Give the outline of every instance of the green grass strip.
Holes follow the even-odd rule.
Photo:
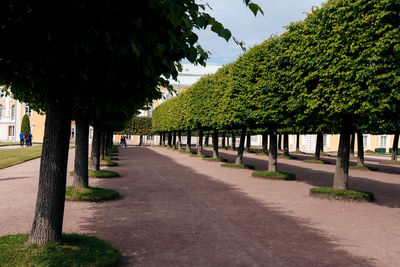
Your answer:
[[[258,171],[257,171],[252,173],[252,176],[255,177],[268,179],[287,180],[296,180],[296,175],[291,173],[279,172]]]
[[[0,147],[3,146],[11,146],[20,145],[20,143],[18,142],[0,142]]]
[[[296,160],[297,158],[297,157],[289,155],[290,156],[283,155],[279,155],[278,157],[279,159],[283,159]]]
[[[100,160],[100,166],[108,166],[110,167],[114,166],[118,166],[118,163],[111,160],[110,160],[104,159],[106,160]]]
[[[201,158],[204,160],[210,161],[223,162],[227,162],[227,159],[219,158],[205,157]]]
[[[111,178],[120,177],[119,173],[111,171],[105,170],[97,170],[99,171],[92,170],[88,170],[88,173],[89,177],[96,178]],[[74,171],[71,171],[69,174],[72,176],[74,176]]]
[[[66,189],[66,200],[73,201],[79,201],[96,202],[116,199],[120,196],[118,192],[114,190],[94,187],[89,187],[85,188],[81,187],[68,186]]]
[[[400,161],[395,161],[389,160],[391,161],[382,161],[378,163],[383,164],[392,164],[396,165],[400,164]]]
[[[321,160],[311,159],[309,160],[304,160],[304,162],[309,163],[325,164],[331,164],[327,161],[323,160],[319,159]]]
[[[93,236],[73,234],[63,234],[62,239],[62,243],[58,244],[48,244],[40,246],[27,243],[29,236],[28,234],[17,234],[13,235],[0,236],[0,265],[3,266],[117,266],[120,256],[118,250],[110,244]]]
[[[23,147],[15,149],[7,149],[1,150],[0,155],[0,169],[6,168],[12,166],[40,157],[41,155],[42,150],[42,146],[32,146],[30,147]]]
[[[118,153],[107,153],[106,156],[118,156]]]
[[[190,157],[204,157],[204,155],[202,154],[191,154]]]
[[[108,151],[108,153],[118,153],[118,146],[117,145],[113,145]]]
[[[227,163],[223,163],[225,164],[221,164],[221,167],[238,168],[243,169],[254,169],[255,167],[253,165],[241,164]]]
[[[368,166],[364,166],[350,165],[349,168],[352,169],[368,170],[373,171],[378,171],[379,169],[375,167]]]
[[[111,160],[109,161],[115,160],[119,160],[119,158],[114,156],[105,156],[105,160]]]
[[[341,200],[360,201],[373,201],[374,199],[374,194],[370,192],[361,191],[357,190],[351,190],[335,189],[327,187],[321,187],[317,188],[311,188],[310,191],[310,195],[324,198]]]

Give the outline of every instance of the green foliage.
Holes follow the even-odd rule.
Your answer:
[[[30,121],[29,116],[25,114],[22,119],[21,126],[21,132],[25,134],[25,135],[29,133],[30,133],[31,129],[30,131]]]
[[[8,235],[0,237],[0,261],[2,266],[115,266],[119,261],[120,256],[118,250],[110,244],[93,236],[73,234],[63,234],[62,238],[63,242],[59,244],[47,244],[43,246],[32,245],[28,244],[28,234],[17,234],[15,235]]]
[[[118,163],[108,159],[105,159],[100,161],[100,166],[110,166],[108,167],[114,166],[118,166]]]
[[[120,196],[118,192],[114,190],[94,187],[86,187],[88,188],[79,187],[67,186],[66,191],[65,199],[71,201],[81,201],[96,202],[116,199]]]
[[[370,192],[361,191],[357,190],[345,190],[322,187],[320,188],[312,188],[310,189],[310,193],[311,195],[315,194],[319,194],[336,196],[345,197],[350,200],[360,200],[373,201],[374,199],[374,194]]]
[[[129,122],[127,126],[123,131],[123,133],[133,135],[148,135],[152,133],[152,119],[149,117],[142,117],[134,116]]]
[[[257,171],[252,173],[252,176],[255,177],[263,178],[268,179],[275,179],[280,180],[278,179],[285,180],[296,180],[296,175],[291,173],[279,172],[258,171]]]

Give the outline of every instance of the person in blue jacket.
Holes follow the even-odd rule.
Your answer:
[[[20,145],[23,146],[24,144],[24,140],[25,138],[24,133],[21,132],[19,135],[20,139]]]

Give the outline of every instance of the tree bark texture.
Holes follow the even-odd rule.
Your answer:
[[[290,156],[289,153],[289,136],[286,132],[283,136],[283,152],[284,156]]]
[[[197,150],[197,154],[200,155],[202,154],[203,142],[203,130],[201,129],[199,129],[198,143]]]
[[[89,183],[88,182],[88,141],[89,121],[85,118],[77,118],[75,122],[76,122],[76,133],[75,148],[74,171],[74,177],[73,186],[78,187],[88,187]]]
[[[232,131],[232,139],[231,144],[232,142],[231,146],[232,150],[235,150],[236,146],[236,138],[234,133]]]
[[[364,150],[363,137],[363,133],[361,132],[357,132],[357,137],[358,153],[357,162],[357,166],[364,166]]]
[[[264,132],[262,135],[262,145],[263,151],[266,155],[268,152],[268,133]]]
[[[47,108],[45,126],[44,141],[42,151],[39,179],[38,191],[34,218],[29,239],[29,243],[42,244],[60,242],[62,237],[62,231],[65,197],[67,165],[68,159],[71,116],[70,105],[57,100],[49,100]]]
[[[335,172],[333,183],[333,188],[336,189],[348,189],[348,177],[350,146],[350,133],[343,130],[340,134],[338,153]]]
[[[139,146],[142,146],[143,144],[143,135],[140,135],[139,138]]]
[[[247,133],[246,140],[246,151],[250,151],[251,145],[251,137],[250,133]]]
[[[321,139],[323,139],[323,134],[321,133],[317,133],[317,138],[316,143],[315,152],[314,156],[316,160],[320,160],[321,144]],[[323,142],[322,143],[323,145]]]
[[[100,168],[100,152],[101,132],[101,128],[97,125],[95,125],[94,128],[92,143],[91,155],[90,162],[89,166],[91,170],[96,170],[97,172]]]
[[[397,161],[398,144],[399,140],[399,134],[397,131],[394,135],[394,139],[393,143],[392,150],[391,160],[393,161]]]
[[[173,134],[173,139],[172,144],[173,142],[173,148],[176,149],[177,147],[177,143],[176,145],[177,141],[176,143],[177,139],[177,134],[175,131]]]
[[[226,147],[226,142],[225,138],[226,140],[226,135],[224,131],[222,134],[222,142],[221,147],[225,149]]]
[[[172,145],[172,136],[171,132],[168,132],[168,147],[170,147],[171,149]]]
[[[212,139],[213,145],[213,158],[218,158],[219,155],[218,150],[218,130],[214,130],[213,133]]]
[[[355,133],[352,133],[351,136],[350,151],[351,158],[352,157],[354,157],[355,145]]]
[[[300,134],[296,134],[296,152],[300,152]]]
[[[207,133],[205,137],[204,145],[207,146],[209,146],[209,134]]]
[[[230,137],[226,136],[226,146],[229,147],[230,145],[229,138]]]
[[[268,171],[271,172],[277,172],[277,135],[274,133],[270,133],[270,141],[269,152],[268,167]]]
[[[245,142],[246,134],[246,130],[244,129],[242,129],[240,137],[240,140],[238,150],[237,156],[235,160],[235,164],[242,164],[243,155]]]
[[[159,146],[163,146],[163,134],[162,132],[159,136]]]
[[[177,140],[178,149],[181,150],[182,148],[182,140],[181,131],[178,131],[178,142]]]
[[[187,138],[186,147],[186,151],[191,152],[191,132],[189,129],[187,132]]]

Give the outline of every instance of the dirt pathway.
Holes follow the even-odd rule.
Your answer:
[[[64,232],[90,233],[107,240],[119,247],[122,255],[122,265],[129,266],[328,266],[398,266],[400,253],[399,218],[400,178],[393,166],[388,172],[351,171],[351,186],[375,192],[377,196],[376,204],[348,203],[315,199],[308,197],[308,189],[313,186],[327,185],[331,182],[334,166],[310,164],[298,161],[280,160],[280,170],[295,172],[299,178],[297,182],[269,181],[251,178],[251,171],[221,168],[220,164],[206,161],[163,148],[149,148],[129,147],[120,149],[120,165],[111,169],[119,172],[123,177],[109,180],[91,179],[91,185],[116,189],[122,194],[123,199],[101,203],[66,203]],[[0,235],[29,231],[32,222],[37,186],[39,159],[12,167],[0,170]],[[267,157],[245,154],[245,163],[255,164],[258,169],[264,169]],[[233,159],[233,152],[223,151],[222,156]],[[69,170],[73,168],[73,156],[71,152]]]

